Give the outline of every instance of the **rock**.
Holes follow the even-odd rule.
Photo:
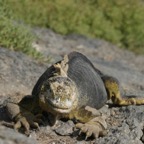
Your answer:
[[[30,94],[34,85],[41,74],[46,70],[46,66],[45,65],[34,60],[27,56],[22,53],[12,51],[0,47],[0,88],[0,98],[3,96],[7,97],[10,96],[18,96],[17,98],[21,97],[19,96]]]
[[[37,141],[31,138],[29,138],[24,135],[14,131],[14,130],[1,126],[0,127],[0,144],[37,144]]]
[[[74,127],[74,123],[70,120],[66,122],[62,122],[61,120],[61,123],[59,127],[55,129],[55,132],[60,135],[65,136],[63,135],[67,136],[65,135],[71,135],[73,132]]]

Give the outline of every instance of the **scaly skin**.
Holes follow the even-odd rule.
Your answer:
[[[120,93],[120,85],[117,79],[113,77],[104,75],[102,78],[103,81],[106,89],[107,91],[108,100],[111,99],[114,105],[115,104],[120,106],[135,105],[143,105],[144,103],[144,99],[142,98],[123,98]]]
[[[75,125],[80,129],[80,132],[86,133],[86,138],[92,136],[95,138],[99,136],[104,136],[106,133],[107,126],[105,121],[105,117],[96,110],[100,108],[105,104],[107,100],[111,99],[114,104],[121,105],[144,104],[144,99],[128,98],[121,98],[119,84],[118,79],[105,75],[93,66],[91,62],[83,55],[77,52],[73,52],[65,56],[63,60],[53,65],[40,77],[33,90],[32,95],[33,96],[25,97],[17,104],[8,103],[7,107],[8,113],[15,122],[14,128],[17,129],[24,127],[27,133],[29,133],[30,126],[34,127],[39,128],[38,123],[42,122],[40,118],[42,111],[44,111],[52,114],[51,124],[54,125],[58,119],[62,118],[75,119],[80,122]]]

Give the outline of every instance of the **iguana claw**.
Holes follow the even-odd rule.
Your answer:
[[[42,115],[41,114],[35,115],[28,111],[22,108],[20,108],[20,106],[14,103],[8,103],[6,107],[9,117],[15,121],[15,124],[13,126],[15,130],[19,130],[22,127],[24,127],[25,131],[24,129],[26,135],[29,135],[29,131],[30,127],[33,127],[39,129],[39,123],[43,123],[42,119],[41,121],[41,117]]]
[[[106,129],[107,125],[106,127],[106,122],[101,117],[97,117],[88,122],[83,124],[84,123],[78,123],[76,124],[76,128],[80,129],[80,130],[79,134],[84,133],[86,134],[85,140],[86,139],[92,136],[95,138],[99,137],[100,136],[105,136],[107,133]]]

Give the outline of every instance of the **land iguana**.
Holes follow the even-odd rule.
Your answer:
[[[24,126],[26,133],[29,133],[30,126],[38,128],[41,121],[41,117],[42,111],[44,111],[51,114],[51,125],[54,125],[58,119],[64,118],[77,120],[76,127],[82,132],[86,134],[86,138],[92,136],[95,138],[100,136],[104,136],[107,132],[107,126],[104,115],[98,111],[94,113],[93,108],[97,110],[104,106],[107,101],[111,99],[114,104],[119,105],[129,105],[136,104],[134,105],[144,104],[144,99],[130,98],[122,98],[120,92],[119,83],[117,79],[113,77],[103,74],[100,70],[96,69],[87,57],[82,54],[78,52],[72,52],[71,54],[65,55],[63,59],[49,67],[42,75],[38,80],[34,87],[32,92],[32,96],[25,96],[18,104],[12,103],[8,103],[6,107],[9,115],[15,122],[14,127],[15,129],[19,129]]]

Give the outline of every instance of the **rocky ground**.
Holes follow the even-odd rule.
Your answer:
[[[0,50],[0,122],[8,122],[10,121],[6,114],[4,107],[8,99],[12,99],[18,101],[25,95],[30,94],[33,87],[39,77],[51,64],[60,59],[63,55],[68,53],[72,51],[77,51],[81,52],[87,56],[93,63],[96,67],[105,73],[113,76],[117,78],[120,82],[123,95],[134,95],[144,97],[144,56],[137,56],[130,52],[117,48],[117,47],[102,40],[96,39],[91,39],[81,36],[72,34],[74,35],[63,36],[56,34],[50,30],[36,28],[32,31],[40,38],[33,45],[36,49],[44,54],[50,60],[46,63],[39,62],[21,53],[8,50],[1,47]],[[49,143],[54,144],[76,144],[87,144],[91,143],[100,144],[126,144],[140,144],[144,143],[143,129],[144,123],[144,106],[111,107],[108,107],[107,105],[102,108],[103,113],[107,115],[108,130],[108,135],[104,137],[101,137],[95,140],[89,139],[86,142],[84,139],[84,135],[78,137],[78,132],[73,130],[74,125],[72,121],[62,122],[64,121],[59,121],[57,128],[52,128],[46,124],[40,127],[40,130],[31,130],[31,135],[28,137],[13,130],[4,126],[0,126],[0,144],[34,144],[32,143],[47,144]]]

